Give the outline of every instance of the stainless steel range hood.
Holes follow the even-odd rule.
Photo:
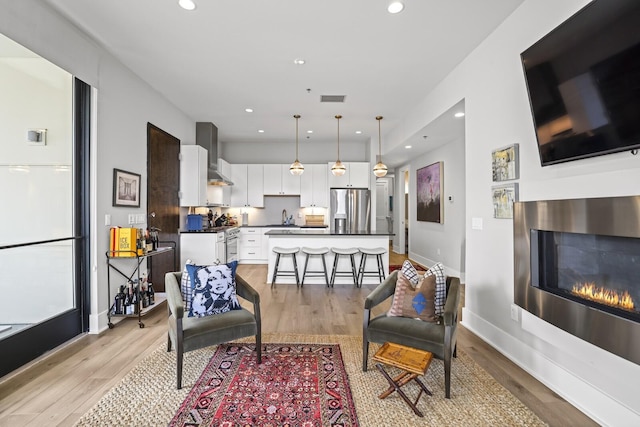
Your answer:
[[[201,146],[208,150],[208,171],[207,173],[209,185],[218,185],[222,186],[229,185],[234,185],[230,179],[219,172],[218,167],[218,143],[217,139],[218,129],[213,123],[207,122],[196,122],[196,144]]]

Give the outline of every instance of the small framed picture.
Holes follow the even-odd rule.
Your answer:
[[[493,204],[494,218],[503,219],[509,219],[513,218],[513,206],[514,202],[518,201],[518,184],[516,183],[505,185],[492,187],[492,200]]]
[[[117,169],[114,168],[113,177],[113,206],[117,206],[140,207],[141,175]]]
[[[492,168],[493,182],[497,182],[513,180],[519,178],[519,155],[518,144],[512,144],[512,145],[492,151]]]

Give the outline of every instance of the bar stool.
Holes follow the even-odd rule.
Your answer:
[[[297,248],[292,248],[274,247],[273,250],[277,255],[276,258],[271,286],[273,287],[276,281],[277,276],[294,276],[296,281],[296,285],[300,286],[299,280],[297,263],[296,256],[300,249],[296,247]],[[281,255],[289,255],[292,257],[293,265],[293,270],[279,270],[279,264]]]
[[[377,248],[358,248],[362,255],[359,268],[358,275],[358,286],[361,287],[365,275],[368,276],[373,277],[377,276],[381,283],[385,278],[384,267],[383,262],[382,255],[388,251],[385,248],[379,247]],[[366,263],[368,255],[376,256],[377,266],[377,270],[366,270]]]
[[[325,256],[329,251],[327,247],[317,248],[302,247],[301,251],[306,255],[302,281],[300,286],[304,286],[305,277],[320,277],[324,276],[327,287],[329,286],[329,280],[328,276],[326,263]],[[323,270],[307,270],[309,259],[311,256],[320,256],[322,260]]]
[[[354,255],[360,251],[356,248],[332,248],[331,251],[335,254],[332,271],[331,279],[330,284],[332,288],[334,286],[335,278],[339,276],[348,277],[352,277],[354,285],[358,287],[358,272],[356,268],[355,259]],[[338,266],[339,259],[341,255],[349,255],[351,264],[351,269],[347,270],[339,271]]]

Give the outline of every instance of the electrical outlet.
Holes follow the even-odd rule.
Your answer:
[[[439,248],[437,248],[437,255],[441,255],[441,249]]]
[[[515,304],[511,304],[511,319],[516,322],[518,322],[519,318],[519,307]]]
[[[139,224],[141,224],[145,222],[145,214],[138,214],[137,217],[137,221],[135,221]]]
[[[136,219],[134,214],[129,214],[128,217],[128,224],[135,224],[135,219]]]
[[[105,214],[105,226],[110,226],[111,224],[111,215],[109,214]]]

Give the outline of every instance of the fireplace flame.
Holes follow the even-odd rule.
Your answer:
[[[635,306],[632,296],[626,291],[620,293],[614,290],[609,289],[597,286],[596,284],[591,282],[592,283],[575,284],[572,289],[572,293],[586,299],[610,306],[631,311],[635,311]]]

